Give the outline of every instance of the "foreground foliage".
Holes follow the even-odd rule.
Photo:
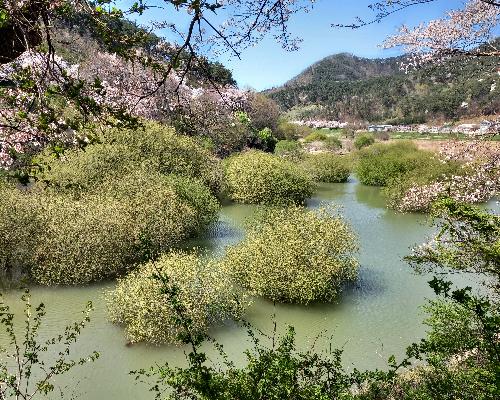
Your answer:
[[[34,310],[30,300],[31,296],[27,290],[21,297],[24,304],[23,315],[24,319],[21,334],[19,334],[19,328],[16,324],[14,315],[0,292],[0,325],[7,341],[5,343],[8,347],[0,347],[0,399],[11,398],[29,400],[41,398],[56,391],[56,378],[71,371],[76,367],[96,361],[99,357],[99,353],[95,351],[83,357],[72,359],[69,354],[89,320],[89,314],[92,309],[92,304],[88,303],[82,320],[67,326],[60,334],[48,339],[42,339],[39,334],[46,317],[45,304],[39,304]]]
[[[339,217],[330,215],[326,210],[314,211],[307,211],[301,208],[293,207],[282,209],[275,209],[265,212],[249,229],[243,242],[228,249],[225,257],[222,262],[226,270],[244,287],[248,288],[252,294],[267,297],[274,301],[306,304],[315,301],[330,301],[339,294],[342,284],[356,277],[358,263],[352,254],[356,251],[356,239],[347,223]]]
[[[226,162],[226,189],[230,198],[237,202],[259,204],[278,204],[303,203],[313,193],[313,182],[304,170],[290,161],[258,151],[249,151],[229,158]]]
[[[229,319],[238,319],[243,309],[242,297],[232,284],[230,279],[213,261],[206,261],[195,253],[173,252],[149,263],[119,281],[117,287],[106,294],[110,321],[125,325],[127,338],[132,342],[145,341],[158,344],[177,342],[182,331],[177,324],[172,306],[161,291],[161,284],[154,276],[166,275],[175,283],[177,300],[184,310],[184,317],[190,319],[193,335],[205,334],[210,326],[221,323]]]

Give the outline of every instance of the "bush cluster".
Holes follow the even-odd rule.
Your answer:
[[[267,153],[256,151],[249,151],[231,157],[226,160],[226,189],[230,198],[236,202],[256,204],[277,204],[302,203],[313,194],[313,182],[306,172],[300,167],[291,162]]]
[[[312,132],[305,137],[304,140],[307,143],[309,143],[317,141],[325,141],[329,137],[326,133],[316,130]]]
[[[93,144],[88,146],[83,150],[73,150],[67,151],[60,157],[46,156],[37,161],[45,167],[39,178],[60,189],[67,189],[84,191],[93,189],[107,177],[112,176],[118,178],[129,171],[140,168],[166,175],[173,174],[181,175],[199,179],[215,192],[219,190],[222,176],[222,171],[219,161],[199,142],[189,137],[175,134],[173,129],[158,124],[148,123],[142,128],[136,130],[130,129],[106,129],[103,134],[102,143]]]
[[[207,184],[214,189],[219,186],[218,162],[200,145],[188,138],[175,135],[170,129],[151,124],[140,130],[109,130],[105,132],[103,142],[89,145],[83,150],[68,151],[58,158],[48,155],[40,157],[43,167],[37,184],[23,191],[3,185],[0,189],[1,204],[0,211],[0,242],[0,266],[3,271],[22,270],[40,284],[83,284],[120,275],[142,262],[154,258],[178,245],[183,240],[196,234],[216,218],[219,204]]]
[[[375,143],[375,140],[373,135],[369,133],[365,133],[360,135],[355,138],[354,143],[355,148],[359,150],[365,147],[367,147]]]
[[[334,183],[345,182],[348,180],[350,173],[350,168],[349,163],[346,157],[328,153],[320,153],[318,154],[311,154],[306,157],[303,163],[304,167],[315,181],[321,182]]]
[[[161,290],[161,282],[154,278],[154,274],[167,276],[172,284],[179,289],[177,298],[185,310],[184,318],[189,318],[192,328],[192,333],[197,334],[205,333],[210,326],[231,319],[239,319],[243,309],[243,296],[232,284],[227,274],[214,263],[205,261],[196,253],[173,252],[153,262],[148,263],[119,281],[116,288],[106,293],[109,315],[112,322],[125,325],[127,338],[132,342],[146,341],[157,344],[178,342],[180,333],[184,331],[176,322],[176,316]]]
[[[227,270],[241,286],[248,288],[252,294],[266,297],[274,301],[306,304],[315,301],[329,301],[336,297],[343,283],[356,277],[358,263],[352,254],[357,250],[356,240],[348,224],[338,217],[330,215],[326,210],[310,211],[297,207],[269,210],[250,228],[244,241],[228,250],[222,262],[223,268]]]
[[[417,149],[415,144],[407,141],[403,141],[392,144],[377,144],[361,150],[358,155],[358,160],[356,168],[356,173],[359,179],[363,184],[377,186],[386,186],[389,181],[413,170],[432,162],[435,154]]]
[[[274,150],[274,154],[278,156],[294,159],[300,159],[303,154],[303,150],[302,146],[299,141],[291,140],[281,140],[277,142]]]

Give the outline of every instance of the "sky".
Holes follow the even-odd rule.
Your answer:
[[[255,46],[244,51],[240,59],[226,54],[218,56],[218,60],[231,70],[240,87],[261,90],[281,85],[298,74],[310,65],[329,55],[346,52],[362,57],[373,58],[397,56],[401,53],[399,49],[382,49],[380,45],[386,37],[396,32],[402,24],[414,26],[420,23],[441,17],[449,10],[463,7],[463,0],[437,0],[428,4],[411,7],[388,17],[381,22],[355,30],[334,28],[330,25],[337,23],[351,23],[357,15],[368,18],[373,15],[367,6],[376,0],[316,0],[313,9],[308,13],[301,13],[293,15],[290,20],[289,29],[292,34],[303,39],[298,51],[287,52],[271,37],[266,38]],[[165,10],[151,9],[136,21],[145,25],[152,21],[165,20]],[[185,15],[178,14],[172,9],[168,14],[168,20],[175,23],[181,28],[187,28],[188,20]],[[117,3],[123,7],[132,2],[128,0],[121,0]]]

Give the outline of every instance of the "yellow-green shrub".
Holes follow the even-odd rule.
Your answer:
[[[21,273],[29,271],[35,262],[35,257],[34,250],[37,246],[44,233],[44,224],[40,217],[38,210],[38,202],[33,200],[32,196],[20,190],[13,186],[0,182],[0,281],[8,275]]]
[[[128,339],[133,342],[146,341],[158,344],[177,342],[180,329],[173,321],[174,315],[170,304],[161,292],[161,283],[152,277],[156,274],[160,274],[169,278],[170,283],[176,286],[179,290],[179,300],[184,307],[186,313],[185,317],[190,319],[194,332],[203,333],[211,326],[229,319],[236,319],[240,317],[242,310],[242,298],[240,294],[234,287],[228,275],[213,262],[204,260],[194,253],[175,252],[162,256],[159,260],[144,265],[124,278],[119,280],[115,289],[108,292],[106,296],[110,320],[115,323],[124,324]]]
[[[279,204],[302,203],[313,194],[313,182],[303,169],[291,162],[270,154],[257,151],[249,151],[233,156],[226,160],[225,179],[226,189],[230,198],[237,202],[259,204]]]
[[[103,142],[89,145],[83,149],[66,151],[60,158],[45,155],[38,160],[40,164],[44,166],[43,171],[39,174],[39,178],[60,190],[78,192],[93,190],[103,181],[109,178],[119,179],[123,175],[135,169],[142,169],[155,173],[159,172],[165,175],[176,174],[198,179],[211,188],[213,192],[217,192],[220,187],[222,171],[219,161],[205,148],[199,142],[188,137],[175,134],[174,129],[151,123],[137,130],[127,129],[107,129],[104,133]]]
[[[173,174],[187,176],[199,179],[214,191],[218,190],[221,182],[222,170],[219,162],[208,149],[198,141],[186,136],[176,134],[172,128],[162,125],[149,122],[143,129],[134,130],[126,129],[111,129],[106,131],[104,138],[107,143],[127,146],[139,152],[142,161],[166,175]]]
[[[57,189],[37,185],[29,190],[22,191],[14,187],[0,187],[0,269],[3,273],[15,270],[30,273],[34,280],[42,284],[81,284],[117,276],[143,261],[156,257],[163,252],[169,251],[183,240],[196,234],[216,218],[219,204],[206,186],[194,179],[172,175],[166,176],[145,171],[137,170],[119,178],[108,177],[98,186],[98,190],[82,194],[76,197],[69,193],[62,193]]]
[[[330,301],[339,293],[342,282],[356,278],[358,264],[353,255],[357,248],[356,239],[348,224],[339,217],[333,216],[322,210],[315,212],[296,207],[281,209],[273,209],[264,214],[249,230],[243,242],[228,249],[222,263],[223,267],[231,274],[240,285],[249,289],[252,294],[267,297],[275,301],[297,303],[307,303],[320,300]]]
[[[430,163],[437,157],[432,153],[418,149],[414,143],[403,141],[392,144],[376,144],[363,149],[358,154],[358,159],[356,169],[356,173],[359,179],[363,184],[377,186],[385,186],[390,180]]]
[[[218,208],[218,202],[204,185],[188,178],[174,176],[168,177],[157,174],[135,172],[123,177],[118,181],[105,182],[100,187],[99,194],[86,195],[76,200],[70,197],[47,191],[41,207],[41,213],[46,223],[46,231],[37,249],[36,266],[33,267],[32,274],[35,280],[43,284],[72,284],[87,283],[120,275],[138,263],[154,257],[175,247],[183,240],[191,236],[215,219]]]
[[[339,182],[345,182],[348,180],[350,173],[350,168],[349,163],[346,157],[327,153],[321,153],[317,154],[311,154],[306,157],[303,163],[304,167],[314,180],[320,182],[334,183]]]

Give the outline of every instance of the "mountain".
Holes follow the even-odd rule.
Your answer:
[[[282,86],[265,91],[267,95],[276,101],[294,119],[325,118],[338,120],[398,123],[419,123],[434,120],[450,120],[474,116],[500,114],[500,82],[498,58],[466,59],[450,61],[438,66],[430,66],[405,73],[399,69],[404,57],[380,59],[368,59],[342,53],[327,57],[309,67]]]

